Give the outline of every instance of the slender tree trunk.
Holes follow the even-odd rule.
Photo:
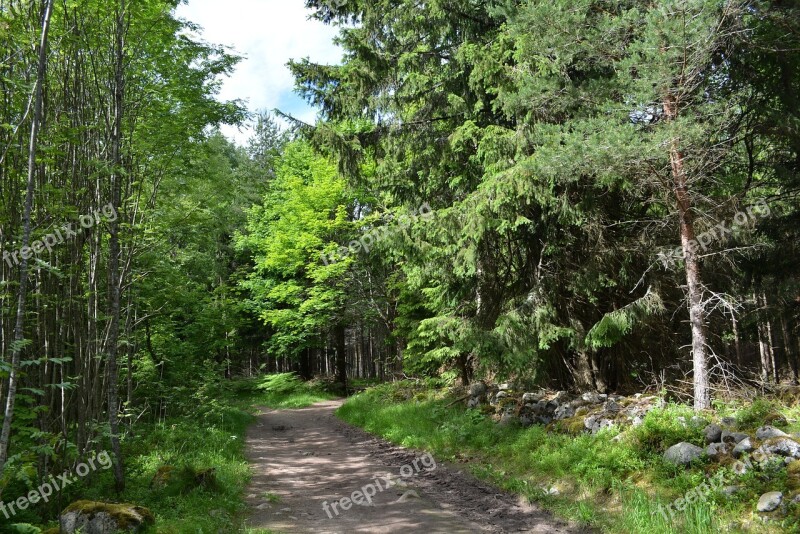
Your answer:
[[[766,323],[763,319],[763,312],[765,305],[759,293],[754,292],[754,297],[757,309],[759,310],[757,327],[759,351],[761,366],[761,379],[764,384],[768,384],[773,373],[772,366],[772,358],[770,354],[769,339],[769,334],[766,327]]]
[[[790,338],[789,331],[785,317],[781,317],[781,328],[784,347],[783,354],[784,352],[784,357],[790,366],[792,374],[792,381],[796,386],[798,383],[798,366],[797,355],[793,349]]]
[[[734,312],[731,313],[732,327],[734,336],[735,350],[736,360],[737,366],[741,367],[743,363],[741,344],[740,337],[738,329],[738,322]]]
[[[346,395],[347,387],[347,374],[346,370],[347,366],[346,354],[345,325],[337,325],[334,333],[334,337],[336,356],[335,366],[336,368],[336,380]]]
[[[710,408],[711,403],[708,371],[707,338],[704,311],[702,301],[702,280],[700,266],[697,254],[697,243],[695,239],[694,218],[684,162],[684,156],[680,149],[678,138],[671,140],[670,157],[673,185],[680,221],[680,235],[685,264],[692,343],[694,402],[694,408],[698,410]],[[678,115],[678,104],[673,96],[669,95],[665,100],[664,109],[667,120],[675,120]]]
[[[34,102],[34,113],[30,132],[27,177],[27,185],[23,219],[23,236],[21,249],[29,247],[31,232],[31,215],[33,202],[38,136],[43,114],[43,82],[46,75],[47,63],[47,47],[50,19],[52,14],[53,0],[45,0],[38,60]],[[20,267],[20,281],[18,290],[17,311],[12,348],[10,376],[2,429],[0,433],[0,474],[2,476],[7,459],[19,377],[20,356],[22,351],[27,293],[28,269],[28,259],[23,255]]]
[[[125,487],[124,472],[119,433],[118,353],[119,347],[121,288],[120,266],[119,219],[122,213],[118,213],[110,225],[109,256],[109,272],[111,321],[108,340],[107,385],[107,397],[111,444],[114,457],[113,463],[116,489],[118,493],[123,492]],[[112,133],[111,156],[113,169],[111,183],[113,208],[121,212],[121,203],[122,159],[121,154],[124,87],[124,40],[125,0],[120,0],[116,26],[114,101],[114,121]]]

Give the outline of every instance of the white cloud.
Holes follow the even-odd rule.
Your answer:
[[[247,101],[250,110],[277,108],[312,123],[317,113],[293,94],[294,80],[286,64],[291,59],[309,58],[317,63],[334,64],[340,62],[342,51],[331,42],[338,30],[308,18],[310,13],[300,0],[188,0],[188,4],[179,5],[176,16],[186,19],[203,27],[202,38],[209,42],[229,46],[244,57],[230,78],[224,80],[219,96],[221,100],[243,99]],[[222,131],[242,145],[250,134],[248,129],[238,132],[234,127],[224,127]]]

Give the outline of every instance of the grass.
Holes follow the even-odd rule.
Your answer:
[[[244,493],[250,478],[244,440],[246,430],[254,420],[254,406],[267,406],[273,408],[301,408],[333,397],[313,384],[303,383],[290,373],[214,384],[196,394],[195,411],[182,417],[175,417],[159,423],[140,423],[133,427],[134,435],[128,435],[123,443],[123,455],[125,459],[126,491],[120,496],[114,495],[111,471],[101,471],[75,485],[48,508],[39,507],[26,515],[17,517],[15,521],[42,525],[42,518],[55,517],[68,504],[80,499],[133,503],[150,509],[156,517],[155,533],[162,534],[215,534],[219,532],[248,532],[252,534],[269,534],[264,530],[248,530],[242,525],[246,515]],[[196,476],[212,468],[214,474],[202,485],[196,485]],[[168,471],[165,484],[153,484],[154,476],[158,480]],[[269,502],[277,502],[280,497],[267,495]],[[57,523],[52,521],[40,528],[56,527]],[[0,531],[7,527],[0,525]]]
[[[606,532],[664,534],[679,532],[702,534],[742,530],[753,532],[798,532],[797,516],[784,520],[783,524],[764,526],[751,514],[758,496],[765,491],[787,490],[779,477],[764,481],[753,473],[739,477],[728,470],[723,472],[725,483],[741,485],[746,489],[732,499],[715,492],[705,500],[693,502],[672,517],[665,511],[668,505],[708,480],[713,470],[711,464],[699,464],[689,469],[677,468],[664,462],[660,456],[667,447],[683,440],[702,445],[702,427],[680,424],[679,416],[689,421],[693,413],[689,407],[672,404],[648,414],[641,426],[624,433],[612,428],[595,435],[550,432],[540,426],[497,425],[479,411],[447,406],[449,400],[444,393],[409,382],[379,386],[351,398],[337,413],[343,419],[400,445],[430,452],[443,460],[465,463],[478,477],[537,502],[561,516],[597,527]],[[781,409],[773,404],[759,402],[730,411],[737,415],[742,429],[752,431],[767,414]],[[784,416],[789,419],[800,417],[800,410],[783,408]]]

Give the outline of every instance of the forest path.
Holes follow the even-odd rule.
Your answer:
[[[584,531],[553,518],[549,513],[520,502],[518,498],[477,480],[457,467],[434,463],[430,457],[387,443],[345,423],[333,415],[343,401],[324,401],[306,409],[283,410],[263,409],[247,435],[247,452],[253,475],[246,500],[250,508],[249,527],[284,533],[379,533],[406,532],[441,533],[496,532],[572,533]],[[346,497],[362,502],[345,508],[339,501]],[[356,491],[371,494],[368,499],[353,495]]]

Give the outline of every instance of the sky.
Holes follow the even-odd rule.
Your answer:
[[[307,57],[318,63],[335,64],[340,62],[342,51],[331,42],[338,31],[317,21],[311,20],[302,0],[188,0],[188,4],[181,4],[177,10],[177,16],[200,25],[203,29],[201,36],[207,42],[226,45],[245,58],[238,64],[234,73],[224,81],[218,99],[223,100],[243,99],[251,111],[279,109],[306,122],[314,122],[317,113],[293,92],[294,80],[286,64],[291,59],[301,59]],[[243,145],[249,137],[249,130],[225,126],[221,129],[225,135]]]

